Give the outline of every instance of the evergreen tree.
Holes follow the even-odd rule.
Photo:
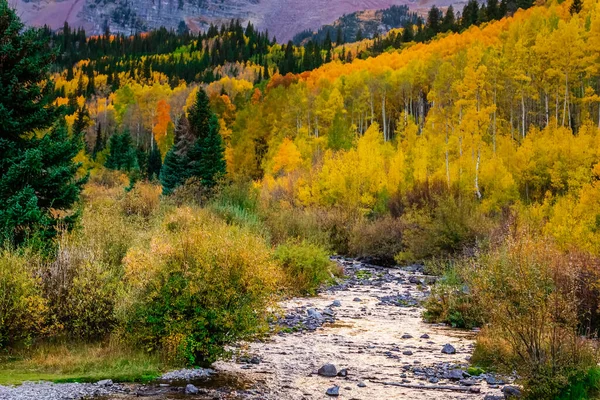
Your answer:
[[[49,49],[48,41],[42,30],[26,28],[5,0],[0,0],[0,80],[0,203],[0,245],[7,242],[17,245],[22,244],[28,237],[36,236],[47,240],[55,235],[57,224],[70,228],[77,215],[68,212],[79,197],[85,178],[77,178],[78,164],[72,161],[82,147],[82,136],[68,134],[66,127],[63,123],[56,123],[60,112],[52,104],[54,88],[47,74],[56,55]],[[53,123],[55,128],[43,134]],[[34,130],[42,134],[33,134]]]
[[[406,22],[403,27],[402,38],[402,42],[406,43],[411,42],[414,40],[414,29],[412,23],[408,22]]]
[[[72,130],[73,135],[79,136],[81,137],[85,137],[85,131],[89,125],[89,114],[87,109],[85,105],[77,111],[77,115],[73,125]]]
[[[356,36],[355,41],[358,42],[362,41],[364,38],[363,33],[361,28],[359,28],[356,34]]]
[[[92,156],[94,160],[96,160],[98,153],[102,152],[104,150],[105,144],[104,138],[102,134],[102,126],[100,122],[99,121],[97,126],[96,133],[96,137],[94,147],[92,152]]]
[[[451,4],[446,11],[446,13],[442,21],[441,31],[444,32],[452,31],[456,31],[457,30],[456,21],[456,17],[454,12],[454,8]]]
[[[203,137],[199,137],[189,154],[191,177],[198,177],[203,187],[212,188],[217,184],[218,179],[226,174],[226,164],[224,158],[224,151],[222,138],[219,132],[219,123],[216,115],[212,114],[210,120],[209,131],[207,135]]]
[[[130,132],[126,131],[121,134],[114,134],[110,139],[109,147],[110,151],[106,161],[105,166],[110,169],[128,172],[135,170],[139,170],[139,166],[137,158],[137,154],[132,144],[132,140]]]
[[[163,189],[163,194],[168,195],[172,194],[174,190],[185,182],[186,178],[187,154],[189,150],[190,136],[191,136],[189,122],[185,115],[179,118],[175,131],[175,137],[174,144],[166,155],[160,173],[160,179]]]
[[[150,153],[148,158],[147,175],[149,180],[159,179],[162,165],[162,159],[160,151],[156,145],[155,145]]]
[[[195,138],[198,138],[207,136],[209,132],[210,119],[212,114],[210,107],[209,99],[203,88],[199,88],[194,105],[190,108],[188,115],[189,125],[192,133]]]
[[[343,44],[344,44],[344,36],[343,31],[341,26],[338,26],[337,32],[336,45],[339,46]]]

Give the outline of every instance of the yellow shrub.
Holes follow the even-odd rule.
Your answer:
[[[32,274],[27,257],[19,256],[6,251],[0,254],[0,348],[6,345],[29,339],[43,329],[43,324],[47,310],[46,302],[41,295],[39,282]]]
[[[122,210],[124,214],[129,216],[136,215],[144,218],[148,218],[154,214],[158,209],[160,205],[160,198],[162,191],[162,187],[148,183],[140,182],[135,185],[134,189],[126,194],[121,204]]]
[[[125,258],[125,295],[118,314],[123,324],[124,334],[131,340],[151,350],[163,349],[168,359],[184,359],[191,364],[211,362],[223,354],[225,345],[253,334],[266,327],[267,310],[280,284],[281,270],[272,257],[272,251],[263,238],[242,227],[229,226],[206,211],[198,208],[182,207],[174,210],[166,216],[161,227],[154,231],[150,245],[131,249]]]

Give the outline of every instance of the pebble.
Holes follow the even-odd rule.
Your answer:
[[[364,382],[360,381],[362,382],[360,382],[356,385],[361,388],[363,388],[367,386]]]
[[[348,370],[344,368],[345,369],[341,369],[337,374],[337,376],[341,377],[345,377],[348,376]]]
[[[160,378],[160,380],[167,381],[190,381],[209,377],[215,373],[213,369],[198,368],[196,369],[184,369],[173,371],[163,374]]]

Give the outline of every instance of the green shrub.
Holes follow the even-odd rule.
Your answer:
[[[280,284],[281,271],[272,257],[272,251],[261,237],[242,227],[230,226],[203,210],[183,207],[174,210],[167,215],[161,227],[155,230],[150,246],[139,246],[130,250],[125,259],[126,285],[118,313],[124,336],[135,344],[151,351],[161,350],[171,362],[183,361],[191,365],[208,364],[225,354],[224,346],[239,340],[248,338],[266,328],[268,314],[267,310]]]
[[[473,296],[468,286],[468,282],[459,274],[467,271],[461,270],[464,266],[459,264],[446,270],[444,274],[433,288],[431,294],[424,302],[425,311],[423,315],[424,319],[428,322],[435,323],[446,323],[457,328],[465,328],[470,329],[476,327],[481,327],[483,323],[483,312],[479,300]]]
[[[0,349],[5,346],[32,339],[44,329],[44,322],[47,312],[47,305],[39,285],[39,281],[35,278],[31,269],[30,260],[26,257],[5,251],[0,254]]]
[[[294,241],[290,241],[286,243],[278,246],[275,252],[275,256],[281,263],[286,274],[288,284],[294,291],[307,294],[315,294],[316,290],[324,283],[332,279],[334,273],[340,273],[335,267],[335,264],[330,261],[328,252],[320,246],[304,241],[300,242]]]

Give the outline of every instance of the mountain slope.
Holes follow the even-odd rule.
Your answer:
[[[84,26],[88,32],[99,34],[103,32],[107,24],[113,32],[131,33],[164,26],[177,29],[181,21],[185,21],[190,29],[195,30],[205,29],[211,22],[217,23],[234,18],[252,22],[261,30],[268,30],[282,42],[292,39],[295,34],[310,29],[316,29],[326,24],[330,24],[342,15],[362,10],[375,10],[387,8],[393,5],[407,5],[414,11],[422,12],[434,4],[441,6],[453,5],[460,7],[465,2],[453,0],[426,0],[415,2],[408,0],[331,0],[326,2],[321,0],[305,0],[300,2],[292,0],[125,0],[14,0],[13,5],[26,23],[33,25],[48,25],[55,29],[60,27],[67,21],[74,26]]]

